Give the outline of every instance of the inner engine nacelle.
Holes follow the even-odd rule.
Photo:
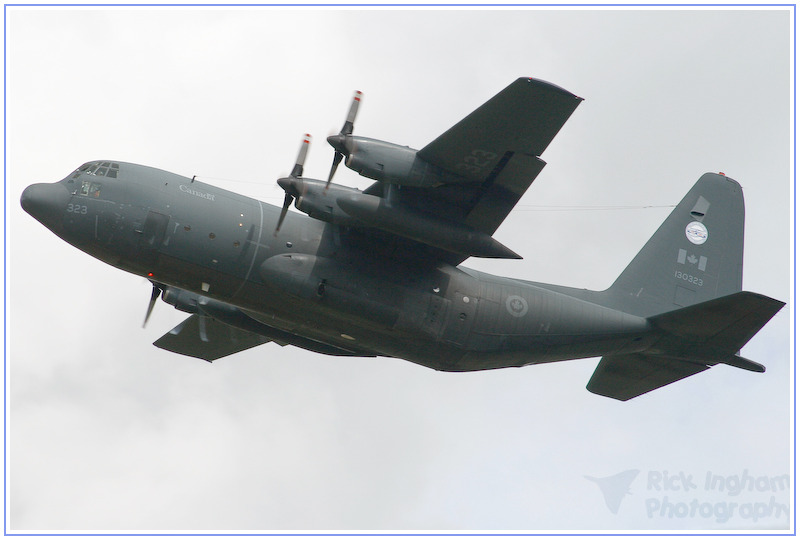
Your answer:
[[[362,137],[352,137],[352,144],[346,164],[347,167],[368,178],[387,183],[403,185],[416,185],[420,182],[412,173],[416,158],[417,150],[408,147],[373,139]]]
[[[318,220],[339,225],[351,226],[355,223],[354,219],[340,209],[336,201],[338,197],[358,192],[356,189],[334,184],[327,185],[321,181],[307,178],[295,179],[296,190],[301,194],[296,200],[295,205],[297,209]]]

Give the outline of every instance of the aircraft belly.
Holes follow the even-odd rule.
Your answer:
[[[394,284],[394,292],[380,291],[390,287],[385,280],[371,284],[368,274],[336,275],[342,269],[332,261],[321,261],[316,256],[271,257],[260,269],[263,278],[272,284],[272,294],[305,298],[302,304],[285,301],[285,305],[299,305],[302,312],[287,314],[286,319],[296,321],[302,318],[307,322],[292,327],[292,331],[342,347],[344,340],[384,356],[397,357],[438,370],[463,371],[490,369],[597,356],[614,352],[643,350],[650,328],[644,319],[565,295],[510,280],[502,283],[479,283],[468,273],[453,267],[441,267],[413,287]],[[345,282],[360,281],[360,288],[346,290]]]

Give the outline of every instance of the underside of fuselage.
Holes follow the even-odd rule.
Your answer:
[[[289,265],[294,271],[290,278],[280,279],[280,265],[269,259],[262,265],[262,273],[270,277],[268,285],[248,284],[234,300],[248,316],[265,325],[335,348],[335,355],[347,350],[357,356],[381,356],[401,358],[439,371],[475,371],[597,356],[613,352],[644,350],[651,330],[646,320],[533,285],[445,265],[418,272],[413,280],[405,280],[399,272],[395,280],[382,280],[365,268],[344,269],[334,260],[301,254],[276,256],[281,264]],[[303,263],[308,265],[308,272],[298,279]]]

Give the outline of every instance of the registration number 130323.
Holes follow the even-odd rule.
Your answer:
[[[703,279],[699,277],[686,273],[677,270],[673,273],[677,279],[685,281],[701,287],[703,286]]]

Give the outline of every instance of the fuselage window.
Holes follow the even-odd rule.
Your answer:
[[[91,182],[87,181],[83,181],[80,193],[82,195],[88,195],[91,186]]]
[[[108,170],[108,168],[104,167],[100,167],[95,173],[96,175],[101,176],[105,176]]]
[[[112,178],[117,178],[117,176],[118,170],[114,169],[109,169],[107,173],[106,174],[107,177]]]

